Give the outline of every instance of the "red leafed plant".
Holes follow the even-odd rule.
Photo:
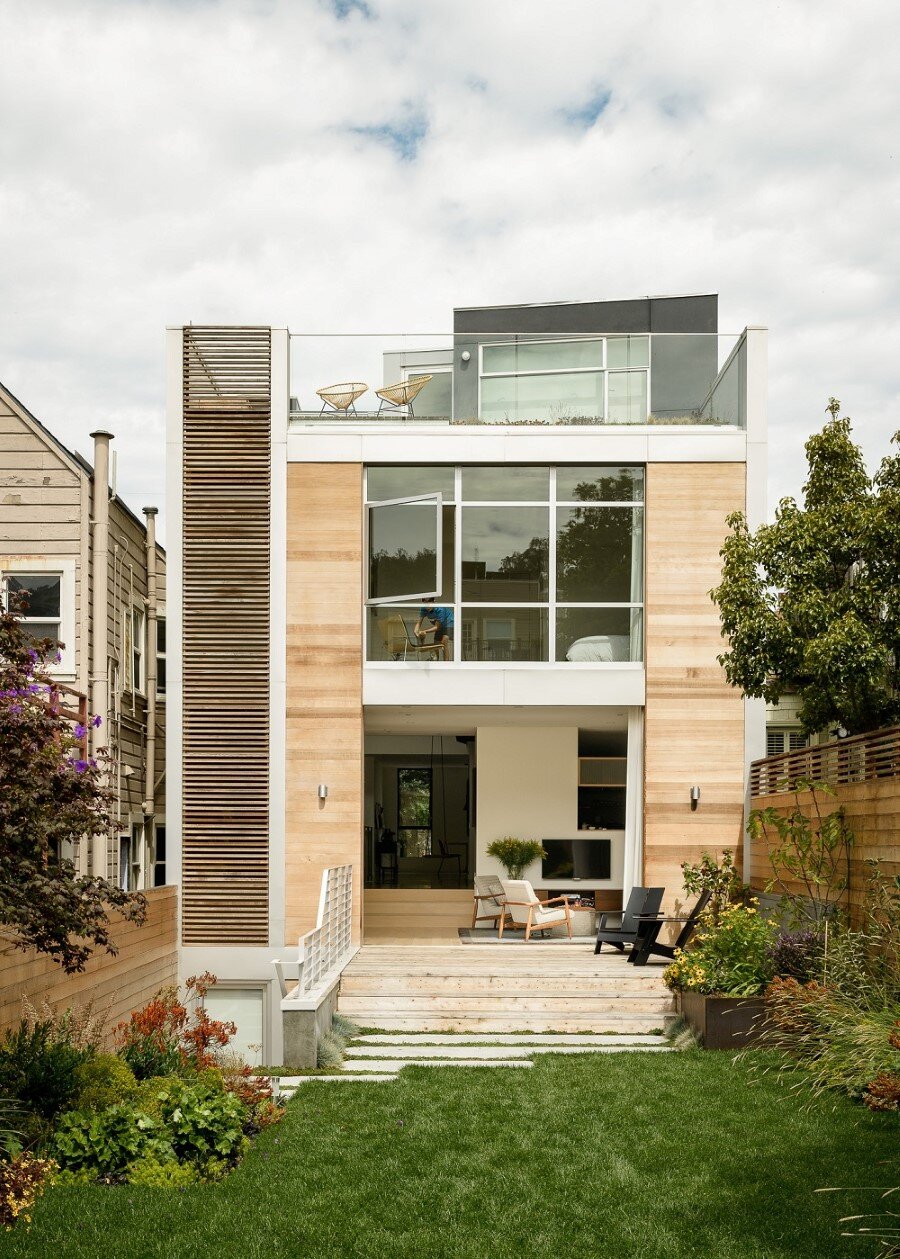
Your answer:
[[[206,972],[199,976],[192,976],[185,983],[185,996],[183,1001],[174,986],[163,989],[143,1008],[133,1012],[128,1020],[119,1024],[116,1030],[120,1053],[139,1079],[169,1074],[186,1066],[200,1071],[216,1064],[215,1047],[225,1048],[237,1030],[234,1023],[211,1019],[202,1003],[206,994],[216,982],[216,976]]]

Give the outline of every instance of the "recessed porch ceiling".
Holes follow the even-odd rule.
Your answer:
[[[365,731],[369,734],[409,735],[418,734],[474,735],[478,726],[576,726],[581,730],[602,731],[624,731],[627,725],[628,709],[587,706],[441,706],[395,706],[366,706],[364,710]]]

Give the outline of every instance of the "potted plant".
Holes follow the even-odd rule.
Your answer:
[[[759,1039],[765,1008],[763,994],[775,971],[772,952],[775,924],[758,913],[758,902],[752,900],[747,904],[733,903],[722,908],[717,922],[708,921],[694,934],[689,950],[677,950],[674,961],[663,972],[663,980],[677,995],[679,1012],[707,1048],[735,1048]]]
[[[546,857],[546,852],[541,843],[535,840],[523,840],[509,835],[492,842],[487,849],[487,854],[496,858],[504,867],[510,879],[516,880],[521,879],[525,869],[534,861]]]

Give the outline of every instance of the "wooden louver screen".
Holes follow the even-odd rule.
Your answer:
[[[183,332],[183,876],[183,944],[267,945],[268,941],[268,841],[270,474],[271,416],[270,329],[190,327]]]

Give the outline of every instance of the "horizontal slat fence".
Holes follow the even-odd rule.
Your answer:
[[[107,1035],[134,1010],[146,1004],[160,988],[175,983],[177,968],[177,894],[174,886],[147,890],[148,913],[144,925],[139,927],[112,914],[114,925],[112,937],[119,951],[114,958],[102,950],[95,951],[81,974],[67,975],[57,963],[34,951],[15,948],[13,934],[0,927],[0,1033],[17,1025],[22,1017],[22,1000],[25,995],[38,1008],[44,1000],[60,1012],[73,1005],[84,1005],[93,1000],[95,1012],[103,1014]]]
[[[843,807],[846,822],[854,836],[849,863],[849,901],[854,918],[858,921],[863,911],[870,868],[867,861],[878,860],[883,873],[890,878],[900,874],[900,726],[891,728],[753,762],[751,770],[751,804],[753,808],[772,807],[785,815],[797,805],[812,818],[816,801],[823,815]],[[754,843],[751,857],[750,882],[754,889],[762,890],[773,873],[764,842]],[[835,795],[820,793],[814,803],[811,792],[794,790],[799,779],[828,783]],[[803,892],[798,884],[791,890]]]
[[[791,791],[799,779],[828,782],[832,786],[892,777],[900,773],[900,725],[754,761],[751,768],[751,794],[755,796],[776,794],[783,791]]]
[[[183,332],[183,703],[183,887],[182,936],[184,944],[267,944],[268,940],[269,579],[270,559],[271,336],[268,328],[189,327]]]

